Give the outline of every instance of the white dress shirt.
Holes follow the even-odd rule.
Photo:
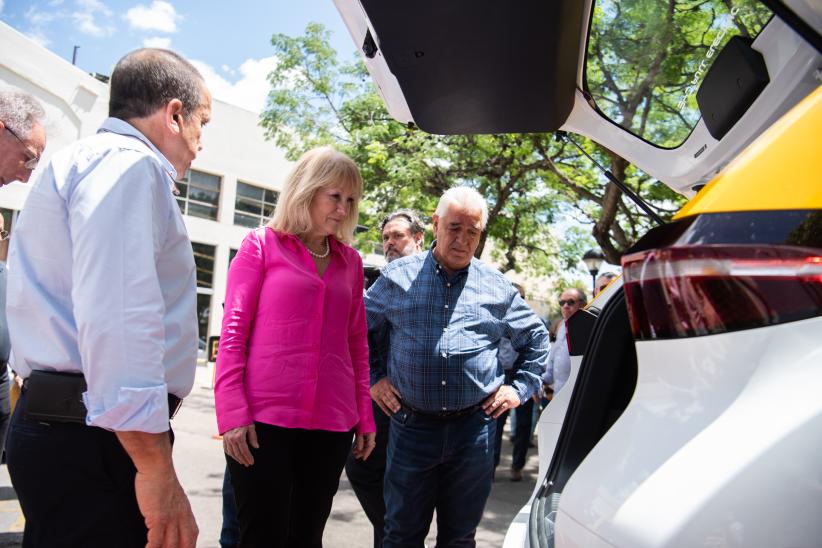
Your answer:
[[[94,136],[90,136],[55,154],[34,185],[15,227],[9,254],[7,313],[17,373],[26,378],[32,370],[83,372],[89,389],[84,395],[88,424],[116,431],[164,432],[169,430],[167,392],[184,398],[192,388],[196,364],[197,334],[195,268],[191,244],[172,191],[176,172],[167,159],[136,128],[121,120],[109,117]]]
[[[564,319],[557,328],[556,341],[551,346],[545,373],[543,375],[543,381],[547,384],[554,384],[554,394],[557,394],[567,381],[570,375],[571,364],[570,361],[570,356],[566,339],[566,323]]]

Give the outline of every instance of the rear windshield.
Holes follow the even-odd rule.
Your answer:
[[[756,0],[599,0],[595,3],[587,47],[586,78],[587,88],[600,111],[615,123],[654,145],[667,148],[677,147],[686,139],[700,118],[696,97],[697,90],[717,54],[732,36],[739,35],[754,38],[771,18],[771,12]]]

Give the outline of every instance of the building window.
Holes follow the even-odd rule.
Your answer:
[[[215,246],[211,245],[193,242],[192,245],[196,267],[197,293],[197,313],[199,332],[200,346],[204,349],[207,340],[208,334],[210,311],[213,292],[213,283],[215,252]]]
[[[194,170],[187,170],[182,180],[175,182],[179,193],[177,201],[183,214],[198,217],[215,220],[217,219],[221,181],[221,177]]]
[[[238,181],[235,205],[234,224],[251,228],[255,228],[264,225],[272,215],[279,196],[278,192]]]

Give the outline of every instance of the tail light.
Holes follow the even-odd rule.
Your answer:
[[[713,245],[690,245],[647,250],[624,256],[622,260],[625,290],[632,330],[637,339],[685,338],[753,328],[805,319],[822,315],[822,250],[817,248],[777,245]]]

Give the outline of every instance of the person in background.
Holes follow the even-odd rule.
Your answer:
[[[491,489],[496,418],[530,398],[539,386],[539,375],[544,369],[548,351],[547,331],[511,283],[501,273],[474,258],[487,220],[487,204],[479,193],[467,187],[455,187],[443,193],[432,219],[436,240],[428,251],[389,263],[366,295],[369,334],[379,341],[388,341],[388,349],[371,350],[387,355],[385,367],[372,372],[372,384],[387,376],[394,388],[375,399],[392,413],[385,479],[385,547],[422,546],[435,510],[437,514],[437,546],[473,546],[475,534]],[[506,336],[518,354],[511,384],[506,384],[498,360],[498,344]]]
[[[522,481],[523,477],[522,471],[526,462],[528,449],[533,446],[532,437],[538,409],[534,407],[539,405],[540,399],[539,393],[535,393],[532,397],[525,401],[513,411],[516,420],[512,426],[513,434],[512,462],[510,480],[514,482]],[[524,288],[515,284],[524,300],[525,296]],[[500,354],[503,350],[503,340],[500,345]],[[496,439],[501,439],[499,432]],[[499,421],[497,427],[500,428]],[[516,359],[516,353],[513,358]]]
[[[24,390],[13,415],[6,446],[8,467],[25,519],[24,546],[195,547],[199,530],[173,464],[170,419],[194,384],[197,350],[195,262],[184,222],[173,193],[175,177],[184,173],[201,149],[201,130],[211,117],[211,97],[199,72],[181,56],[166,50],[147,48],[131,52],[116,64],[110,80],[109,116],[97,132],[54,154],[33,187],[15,225],[9,253],[7,313],[16,372],[24,379]],[[39,145],[27,153],[31,161],[39,157]]]
[[[216,413],[237,504],[241,547],[322,546],[322,535],[353,438],[357,439],[353,450],[357,458],[367,459],[376,444],[369,385],[368,345],[363,294],[364,277],[361,257],[349,246],[358,218],[358,203],[362,194],[362,178],[355,164],[345,155],[327,146],[305,152],[288,175],[271,222],[249,233],[230,265],[216,376],[215,393]]]
[[[386,376],[371,387],[372,405],[377,431],[375,448],[368,460],[358,459],[353,449],[346,463],[346,474],[357,497],[373,527],[374,548],[380,548],[382,544],[384,524],[385,506],[383,494],[391,410],[383,403],[385,391],[396,394],[396,390]],[[400,209],[386,216],[380,224],[384,255],[388,263],[400,258],[422,252],[424,227],[415,211],[407,209]],[[379,370],[385,357],[372,350],[369,355],[372,370]],[[369,337],[369,349],[387,348],[387,341],[376,341]]]
[[[12,90],[2,90],[0,94],[0,188],[14,181],[27,182],[32,172],[36,167],[46,146],[46,133],[43,126],[44,112],[42,106],[28,94]]]
[[[547,391],[552,390],[555,396],[566,382],[570,374],[570,357],[566,340],[566,320],[572,316],[576,311],[585,306],[587,300],[584,292],[576,288],[568,288],[562,292],[559,301],[562,318],[557,328],[556,342],[552,348],[545,371],[542,378]]]
[[[11,414],[9,373],[8,372],[8,362],[10,354],[10,344],[5,310],[7,277],[6,264],[6,249],[9,233],[5,230],[4,217],[0,214],[0,263],[0,460],[3,452]]]
[[[28,94],[15,90],[0,91],[0,171],[0,188],[14,181],[27,182],[32,172],[36,167],[45,148],[46,134],[43,126],[44,112],[42,106]],[[0,456],[3,452],[11,413],[8,362],[10,354],[10,343],[5,312],[7,271],[5,265],[7,257],[9,234],[4,225],[4,219],[0,218],[0,244],[2,251],[0,270]]]
[[[503,371],[505,382],[509,385],[513,378],[513,365],[518,355],[513,349],[509,340],[505,338],[500,340],[498,351],[498,360]],[[499,465],[501,460],[501,451],[505,425],[511,413],[508,409],[497,417],[494,452],[494,471],[492,476],[495,480],[496,469]]]
[[[595,297],[605,289],[610,283],[610,282],[618,277],[616,273],[610,272],[606,272],[597,277],[595,284],[595,291],[593,296]]]
[[[513,366],[519,354],[513,348],[509,339],[503,338],[499,341],[498,354],[498,359],[505,376],[505,383],[510,384],[513,379]],[[516,429],[513,417],[517,415],[515,411],[513,415],[510,410],[506,410],[497,418],[494,454],[494,478],[496,469],[501,461],[501,451],[504,428],[508,418],[512,414],[512,425],[511,429],[514,433]],[[518,284],[514,283],[514,285],[524,299],[525,295],[524,288]],[[512,435],[511,440],[515,443],[515,435]]]

